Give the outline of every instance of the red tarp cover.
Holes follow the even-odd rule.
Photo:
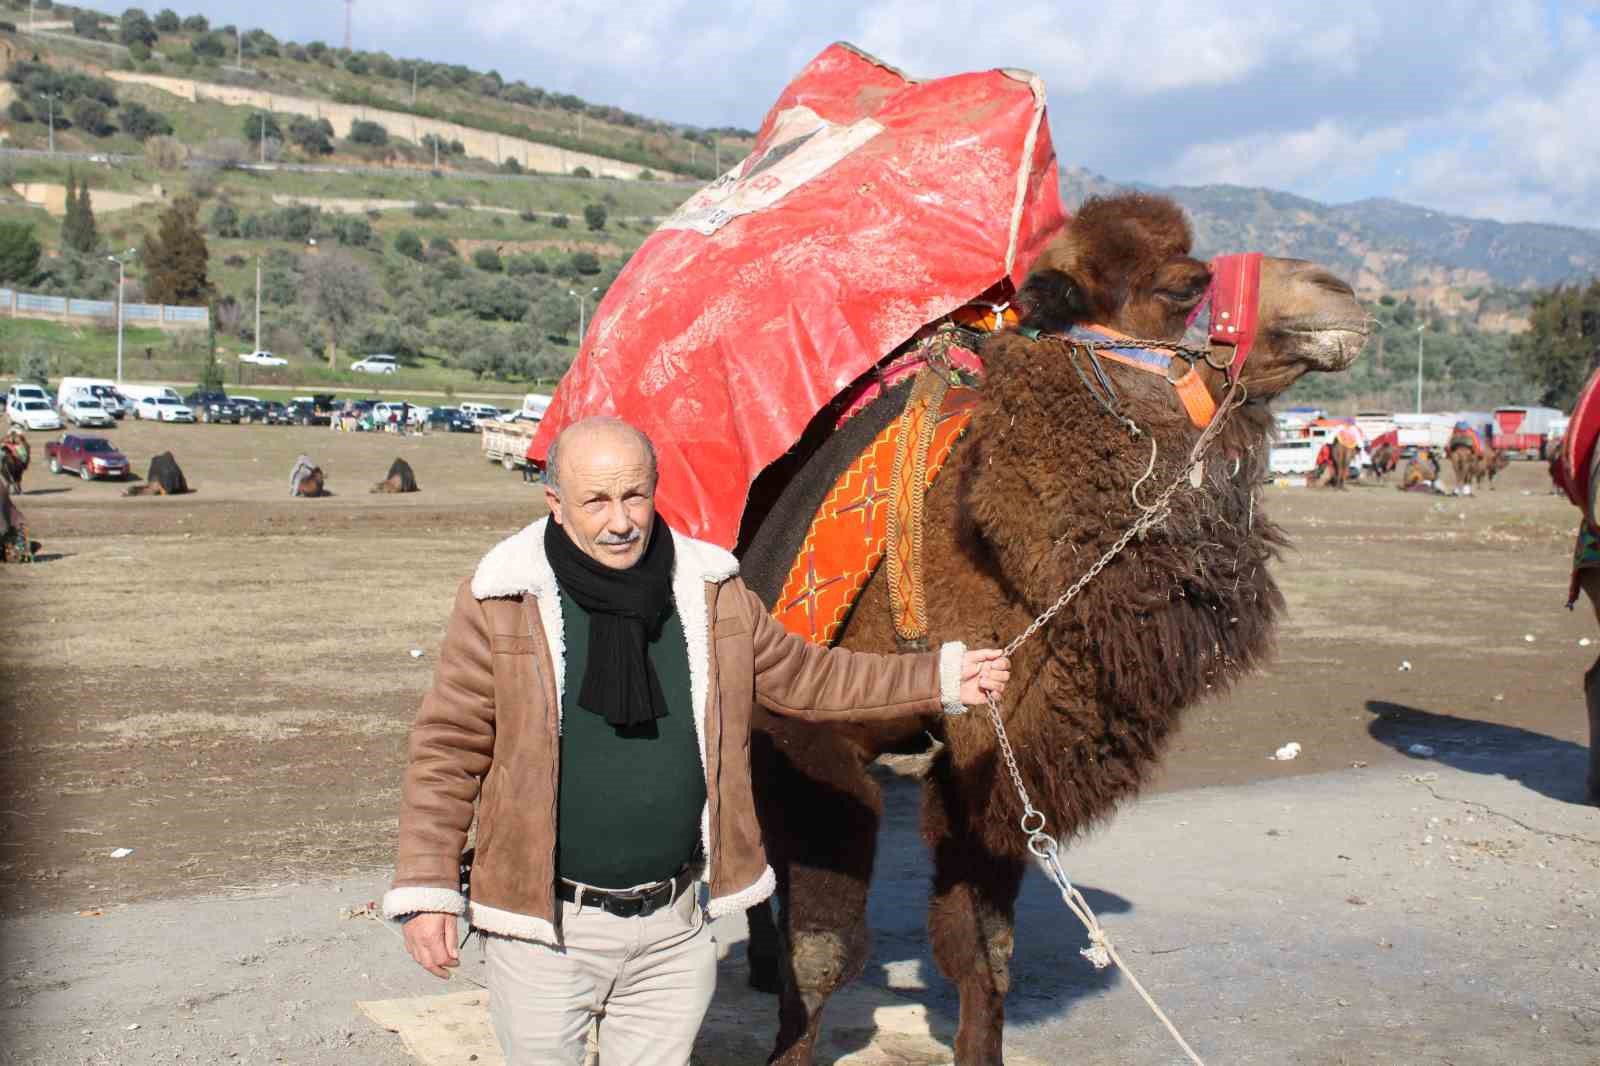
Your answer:
[[[822,51],[787,87],[765,119],[750,156],[688,201],[642,244],[598,307],[573,366],[562,380],[528,452],[541,461],[555,433],[580,417],[610,413],[641,427],[657,446],[661,477],[656,505],[677,531],[732,547],[750,484],[762,469],[793,445],[813,416],[851,382],[920,329],[1007,278],[1017,284],[1063,222],[1056,163],[1045,117],[1043,83],[1025,72],[989,71],[918,82],[843,44]]]

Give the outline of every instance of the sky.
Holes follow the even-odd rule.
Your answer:
[[[727,5],[681,0],[354,0],[354,47],[465,65],[674,122],[755,128],[789,77],[832,41],[846,40],[916,77],[1001,66],[1030,69],[1044,78],[1057,157],[1115,180],[1189,185],[1219,182],[1270,187],[1330,203],[1384,196],[1476,218],[1600,226],[1600,0],[1345,0],[1341,2],[1244,4],[1234,0],[1013,0],[749,0]],[[216,24],[260,25],[282,39],[342,41],[344,5],[334,0],[210,0],[196,8]]]

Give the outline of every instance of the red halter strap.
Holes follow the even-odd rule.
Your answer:
[[[1212,272],[1210,341],[1214,343],[1233,347],[1235,353],[1228,369],[1229,381],[1237,379],[1258,336],[1260,279],[1263,253],[1255,252],[1217,256],[1210,264]]]

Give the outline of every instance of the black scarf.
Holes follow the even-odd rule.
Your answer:
[[[555,520],[548,521],[543,545],[560,588],[590,615],[588,659],[578,700],[579,707],[597,714],[618,728],[636,727],[667,715],[662,688],[648,657],[648,641],[657,635],[671,605],[675,551],[672,533],[658,515],[648,546],[634,567],[624,570],[608,567],[582,551]]]

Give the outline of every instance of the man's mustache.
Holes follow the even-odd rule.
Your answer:
[[[602,534],[595,540],[599,544],[609,546],[620,546],[635,543],[641,539],[643,533],[636,528],[623,535],[618,535],[607,533]]]

